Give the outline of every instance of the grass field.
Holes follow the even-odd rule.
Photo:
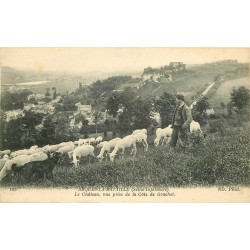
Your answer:
[[[45,188],[58,187],[67,188],[97,186],[106,187],[129,186],[153,186],[182,187],[211,186],[224,185],[233,185],[250,186],[250,145],[249,141],[250,127],[250,123],[238,123],[239,117],[230,120],[224,119],[210,122],[216,122],[215,126],[216,130],[210,132],[200,145],[193,147],[189,147],[185,153],[179,149],[173,150],[166,146],[156,148],[153,144],[153,135],[149,136],[148,142],[149,146],[148,152],[143,152],[142,147],[138,147],[138,152],[136,157],[131,157],[128,150],[124,159],[116,159],[114,163],[107,161],[99,162],[95,160],[84,159],[77,169],[70,167],[69,161],[63,160],[54,168],[54,180],[45,180],[35,181],[30,180],[22,181],[19,179],[4,179],[0,186],[37,187]],[[95,149],[95,155],[99,154],[99,150]]]
[[[241,86],[244,86],[250,89],[250,78],[246,77],[245,77],[237,79],[229,80],[221,83],[216,92],[209,100],[209,102],[213,108],[217,111],[221,110],[221,105],[220,107],[221,102],[224,102],[226,105],[230,100],[230,94],[232,91],[233,87],[237,88]]]

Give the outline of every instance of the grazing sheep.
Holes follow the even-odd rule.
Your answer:
[[[200,127],[200,125],[197,121],[196,123],[194,120],[190,123],[190,133],[196,132],[200,131],[202,134],[202,131]]]
[[[52,153],[57,151],[60,147],[60,145],[58,144],[54,145],[48,145],[50,146],[45,149],[45,153]]]
[[[30,150],[34,150],[38,149],[38,146],[36,145],[33,146],[32,147],[31,145]]]
[[[100,136],[96,138],[95,141],[96,144],[101,142],[103,139],[103,138],[104,137]]]
[[[147,135],[147,129],[136,129],[138,130],[133,131],[132,135],[136,135],[135,134],[143,132],[144,133]]]
[[[11,153],[10,155],[12,158],[22,155],[30,155],[36,153],[42,152],[44,150],[41,148],[38,148],[34,149],[29,149],[19,150]]]
[[[108,153],[116,146],[117,142],[121,140],[121,138],[115,138],[107,142],[106,140],[106,142],[102,142],[102,148],[98,156],[97,157],[101,162],[105,156],[107,156]],[[100,142],[99,146],[101,144]]]
[[[122,150],[122,156],[124,156],[124,152],[125,148],[129,148],[132,147],[131,156],[134,152],[134,157],[136,154],[136,150],[137,152],[136,145],[137,138],[133,135],[129,135],[118,141],[113,151],[109,154],[110,156],[110,160],[113,162],[116,155],[119,150]]]
[[[38,161],[43,161],[47,159],[48,158],[47,154],[46,154],[42,152],[32,155],[21,155],[14,157],[14,158],[7,161],[6,162],[1,170],[0,175],[0,182],[2,179],[7,173],[9,171],[12,169],[12,165],[15,164],[16,167],[21,167],[25,164],[29,162]]]
[[[142,143],[144,147],[144,151],[146,151],[147,153],[148,149],[147,136],[144,132],[140,132],[133,135],[136,137],[137,143]]]
[[[171,137],[173,129],[170,127],[173,125],[169,125],[169,126],[163,129],[159,128],[156,131],[156,138],[154,139],[154,143],[156,147],[160,144],[161,141],[161,146],[163,146],[164,142],[167,144],[167,142]]]
[[[49,148],[50,145],[47,145],[41,148],[45,153],[48,147]]]
[[[206,138],[206,133],[203,134],[202,129],[201,131],[200,124],[198,122],[192,121],[190,125],[190,132],[189,139],[191,143],[192,146],[198,145],[198,144],[202,143],[203,139]]]
[[[73,150],[74,150],[75,146],[73,142],[69,142],[68,144],[64,146],[59,148],[56,152],[58,152],[62,154],[67,153]]]
[[[89,146],[91,143],[95,143],[96,139],[92,137],[93,138],[89,138],[88,141]]]
[[[23,178],[25,176],[28,181],[30,181],[33,175],[34,176],[35,175],[42,178],[46,179],[50,176],[51,179],[53,179],[53,170],[54,168],[57,164],[59,160],[60,154],[61,153],[52,153],[48,158],[42,161],[35,161],[24,164],[22,168],[18,168],[15,164],[13,165],[12,166],[12,170],[14,173],[15,174],[23,174]]]
[[[9,157],[6,153],[1,160],[0,158],[0,172],[1,170],[5,164],[7,160],[8,162],[9,158]]]
[[[68,152],[68,154],[70,158],[73,157],[73,161],[71,163],[75,164],[74,165],[74,167],[77,167],[78,165],[79,160],[76,158],[78,157],[91,155],[92,156],[95,158],[94,151],[94,147],[91,145],[84,145],[77,147],[77,148],[70,152]]]
[[[89,143],[89,139],[79,139],[78,142],[78,146],[85,145],[87,145]]]
[[[11,151],[9,150],[2,150],[4,151],[0,151],[0,157],[4,156],[5,155],[10,155]]]
[[[63,142],[57,145],[60,147],[63,147],[68,145],[70,143],[68,142]]]
[[[108,142],[109,141],[104,141],[100,142],[100,143],[96,145],[96,148],[102,148],[104,144]]]

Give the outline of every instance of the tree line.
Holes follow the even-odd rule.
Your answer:
[[[100,107],[93,112],[93,124],[89,124],[89,122],[84,115],[78,114],[75,118],[76,123],[81,122],[83,126],[79,129],[70,127],[70,118],[68,113],[64,110],[56,110],[53,115],[47,114],[38,114],[31,111],[26,111],[24,116],[17,119],[13,119],[7,122],[5,113],[6,107],[1,107],[0,136],[0,145],[1,149],[9,149],[13,150],[23,148],[27,148],[33,145],[43,146],[49,144],[55,144],[64,141],[76,140],[80,137],[88,137],[90,133],[100,132],[104,132],[104,137],[107,137],[107,131],[112,131],[114,137],[118,133],[123,135],[129,133],[135,129],[139,129],[146,128],[153,133],[155,128],[158,126],[163,128],[167,126],[171,123],[175,107],[175,94],[168,92],[163,92],[161,96],[151,96],[143,97],[139,96],[132,90],[128,88],[121,92],[115,92],[111,91],[106,99],[101,99],[98,91],[92,92],[91,88],[85,90],[81,94],[77,91],[71,95],[66,96],[63,101],[66,107],[73,107],[76,100],[81,100],[81,96],[86,96],[91,99]],[[234,111],[238,113],[245,113],[249,111],[249,101],[250,99],[249,90],[244,87],[232,90],[230,103],[231,107],[229,114]],[[204,111],[210,107],[208,98],[203,97],[197,104],[193,110],[193,117],[195,121],[203,122],[207,118]],[[105,121],[101,121],[100,113],[105,110],[109,116]],[[158,113],[160,117],[160,125],[153,118],[152,113]],[[16,92],[16,96],[10,96],[14,100],[18,99],[20,97]],[[90,98],[88,93],[91,92],[97,99]],[[101,88],[101,83],[97,82],[96,85]],[[11,104],[15,106],[15,101]]]

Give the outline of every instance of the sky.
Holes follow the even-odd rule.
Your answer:
[[[232,59],[236,59],[240,62],[250,62],[250,48],[157,48],[99,48],[68,48],[0,48],[0,61],[2,66],[9,66],[14,68],[34,70],[45,71],[57,71],[78,72],[80,73],[98,71],[103,72],[112,72],[141,71],[146,67],[157,67],[169,64],[172,61],[181,61],[187,64],[198,64],[221,60]]]

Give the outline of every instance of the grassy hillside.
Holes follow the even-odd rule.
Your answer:
[[[125,159],[116,159],[114,163],[108,161],[88,163],[87,159],[83,160],[80,166],[76,169],[70,167],[66,161],[59,163],[54,170],[54,181],[46,181],[42,180],[38,182],[29,180],[28,184],[18,178],[11,181],[7,178],[0,184],[3,186],[13,185],[23,187],[31,186],[36,187],[56,187],[71,188],[80,186],[84,187],[95,186],[109,187],[122,186],[159,186],[164,185],[170,187],[186,187],[220,185],[237,185],[250,186],[250,145],[249,141],[250,129],[249,123],[237,123],[238,117],[234,119],[230,120],[221,120],[217,121],[217,132],[209,133],[200,146],[200,144],[195,147],[189,147],[185,153],[176,148],[176,151],[170,150],[168,146],[158,147],[153,147],[153,135],[149,139],[149,151],[145,153],[140,147],[135,158],[129,156],[129,152],[127,152]],[[95,154],[99,153],[98,149]]]
[[[237,79],[229,80],[222,82],[216,92],[209,100],[209,102],[211,105],[215,110],[216,111],[222,111],[220,106],[221,102],[224,102],[226,105],[230,100],[230,94],[232,91],[233,87],[237,88],[241,86],[244,86],[250,89],[250,78],[248,77],[245,77]]]
[[[138,93],[143,96],[151,94],[158,96],[162,94],[163,92],[167,90],[171,92],[175,91],[184,93],[187,99],[188,99],[194,94],[202,90],[208,82],[213,82],[215,75],[222,74],[226,72],[236,71],[237,69],[242,68],[249,66],[247,64],[235,63],[228,64],[218,63],[206,63],[208,64],[196,65],[191,67],[187,67],[187,71],[175,76],[172,82],[168,81],[166,78],[162,77],[160,79],[160,83],[155,83],[151,82],[147,83],[153,86],[146,85],[139,89]]]

